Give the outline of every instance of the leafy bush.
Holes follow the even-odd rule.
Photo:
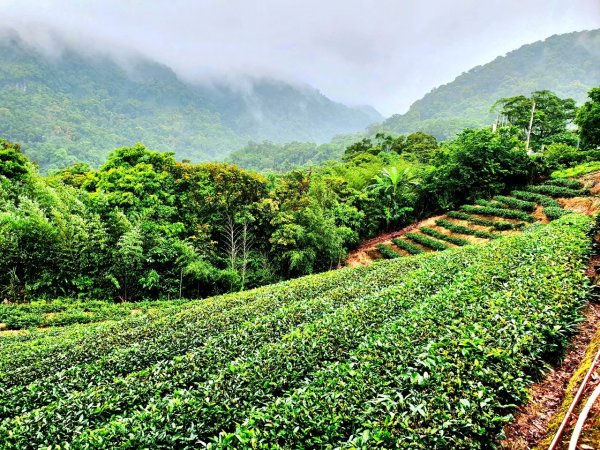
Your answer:
[[[543,194],[539,194],[531,192],[518,190],[515,190],[511,192],[511,196],[512,195],[523,200],[530,201],[534,202],[541,205],[545,207],[561,207],[560,203],[559,203],[551,197]]]
[[[557,179],[553,179],[546,181],[545,185],[551,185],[564,187],[573,189],[578,190],[583,188],[583,184],[579,181],[574,179],[568,178],[559,178]]]
[[[547,217],[548,219],[552,221],[557,219],[569,213],[570,212],[566,211],[561,207],[544,207],[544,213]]]
[[[404,239],[395,238],[391,240],[396,246],[400,248],[405,250],[412,255],[416,255],[424,253],[423,249],[408,241]]]
[[[454,244],[460,246],[468,245],[470,242],[466,239],[455,236],[450,235],[443,233],[438,230],[428,227],[422,227],[418,230],[425,234],[441,240],[443,240]]]
[[[571,168],[560,170],[555,171],[550,174],[551,178],[556,179],[581,176],[586,174],[600,170],[600,161],[591,161]]]
[[[524,211],[508,209],[488,207],[479,207],[471,205],[463,205],[460,209],[464,211],[473,214],[513,219],[521,220],[527,222],[533,222],[535,219]]]
[[[566,187],[549,185],[537,185],[533,186],[527,186],[527,191],[542,194],[550,196],[554,198],[568,198],[582,196],[587,194],[583,191],[574,189]]]
[[[424,246],[438,251],[442,251],[450,248],[448,245],[436,239],[431,238],[422,234],[418,233],[410,232],[412,233],[406,233],[404,236]]]
[[[385,259],[392,259],[402,257],[402,255],[394,250],[388,246],[384,244],[378,244],[377,247],[378,250]]]
[[[484,231],[472,229],[452,222],[446,219],[436,219],[436,225],[447,229],[455,233],[463,234],[468,235],[472,235],[476,237],[487,239],[493,239],[497,237],[497,235]]]
[[[536,208],[536,203],[529,201],[522,200],[512,197],[499,195],[494,197],[494,199],[510,209],[516,209],[528,212],[533,212]]]
[[[514,224],[510,222],[489,220],[471,216],[470,214],[464,212],[458,211],[451,211],[447,213],[448,218],[449,217],[468,221],[474,224],[491,227],[499,231],[510,230],[521,227],[524,224]]]

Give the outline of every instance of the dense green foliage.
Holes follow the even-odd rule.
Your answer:
[[[489,108],[499,99],[521,95],[528,96],[535,90],[552,90],[561,98],[572,98],[583,104],[590,89],[600,85],[600,55],[594,50],[600,47],[600,30],[592,30],[553,36],[541,41],[521,47],[484,65],[475,67],[459,76],[452,82],[435,88],[421,99],[412,104],[408,112],[401,115],[394,115],[378,126],[371,127],[372,132],[383,131],[400,134],[421,131],[434,135],[439,139],[446,139],[455,135],[465,128],[476,128],[492,124],[497,117]]]
[[[499,202],[505,206],[512,209],[516,209],[528,212],[533,212],[536,207],[536,202],[522,200],[512,197],[499,195],[493,197],[495,201]]]
[[[469,241],[463,238],[451,235],[446,234],[440,231],[430,227],[423,226],[419,228],[419,231],[427,235],[431,236],[440,240],[446,241],[456,245],[461,246],[468,245]]]
[[[583,148],[595,149],[600,147],[600,87],[596,87],[588,92],[589,100],[578,110],[575,122],[576,122],[580,130],[581,144]]]
[[[586,195],[584,191],[567,187],[553,185],[547,184],[549,185],[542,185],[528,186],[527,190],[534,193],[543,194],[555,198],[565,197],[566,198],[581,196]]]
[[[442,251],[448,249],[450,246],[441,241],[419,233],[414,232],[410,232],[403,235],[407,238],[422,245],[427,248],[438,251]]]
[[[424,253],[424,250],[420,247],[405,239],[395,238],[391,240],[397,247],[406,251],[412,255],[416,255]]]
[[[127,56],[128,64],[120,65],[103,54],[84,54],[67,48],[59,55],[48,57],[37,50],[29,47],[15,34],[2,37],[0,44],[0,126],[3,136],[22,144],[26,154],[44,170],[59,168],[78,162],[100,165],[111,149],[142,141],[156,150],[177,152],[178,158],[196,161],[220,159],[249,141],[267,139],[277,142],[300,140],[327,141],[338,134],[359,131],[382,117],[371,108],[351,108],[332,101],[316,90],[267,79],[241,79],[244,89],[218,81],[195,84],[180,79],[169,68],[135,55]]]
[[[496,220],[483,219],[479,217],[475,217],[470,214],[464,212],[458,211],[451,211],[447,213],[448,217],[455,218],[461,220],[466,220],[474,224],[479,225],[492,227],[494,229],[499,231],[506,230],[510,230],[518,227],[520,225],[509,222]]]
[[[577,137],[566,129],[574,120],[576,109],[576,103],[572,98],[562,99],[552,92],[547,90],[532,92],[531,97],[519,96],[500,99],[494,107],[499,110],[499,114],[510,124],[515,126],[522,132],[522,138],[528,142],[530,149],[540,149],[544,146],[552,143],[571,144],[577,144]]]
[[[534,202],[541,205],[545,207],[561,207],[560,203],[559,203],[551,197],[543,194],[536,193],[525,191],[515,190],[510,193],[515,197],[529,202]]]
[[[533,222],[535,219],[530,215],[524,211],[500,208],[488,207],[481,207],[470,205],[463,205],[460,209],[467,213],[480,215],[520,220],[526,222]]]
[[[257,447],[284,448],[329,446],[343,448],[381,448],[399,446],[415,448],[490,448],[514,406],[527,398],[527,387],[544,366],[544,361],[559,356],[580,317],[587,290],[583,272],[590,247],[589,218],[571,215],[549,225],[530,228],[523,234],[506,237],[495,243],[382,262],[367,268],[339,270],[249,291],[180,305],[179,313],[142,314],[107,323],[69,326],[54,334],[35,332],[0,344],[0,440],[6,449],[45,446],[84,448],[191,448],[210,442],[213,448]]]
[[[402,255],[393,249],[388,246],[383,244],[379,244],[378,246],[377,244],[377,249],[383,257],[385,259],[394,259],[402,256]]]
[[[474,236],[480,238],[488,239],[492,239],[496,237],[494,234],[486,231],[478,230],[460,225],[450,221],[446,219],[440,219],[436,220],[436,225],[437,225],[455,233]],[[466,218],[462,220],[467,220]]]
[[[554,179],[563,178],[576,177],[600,170],[600,161],[593,161],[573,166],[575,167],[558,170],[551,173],[551,177]]]

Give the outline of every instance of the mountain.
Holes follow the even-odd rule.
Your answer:
[[[495,119],[495,114],[490,113],[490,108],[499,98],[520,95],[528,95],[533,91],[545,89],[553,91],[561,97],[572,97],[579,103],[584,102],[590,88],[600,85],[600,30],[592,30],[552,36],[544,40],[523,46],[482,66],[478,66],[457,77],[454,81],[436,88],[419,100],[412,104],[407,113],[393,115],[381,124],[370,128],[370,132],[383,131],[402,134],[420,130],[433,134],[439,139],[446,139],[466,127],[479,127],[488,125]]]
[[[195,84],[178,77],[170,68],[139,56],[129,58],[126,65],[118,63],[108,56],[84,54],[66,46],[57,56],[51,57],[27,44],[15,33],[6,33],[0,43],[0,136],[22,144],[26,153],[44,169],[58,168],[80,161],[98,165],[113,148],[140,142],[155,150],[173,150],[178,158],[194,160],[221,159],[250,140],[268,140],[280,143],[294,140],[324,142],[339,134],[361,130],[382,117],[374,109],[362,106],[354,108],[332,101],[315,89],[266,78],[246,79],[238,86],[223,83]]]

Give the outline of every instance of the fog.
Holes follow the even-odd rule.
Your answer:
[[[417,1],[299,0],[179,0],[157,1],[147,0],[55,1],[0,0],[0,24],[19,29],[24,37],[51,53],[59,50],[50,35],[57,30],[65,41],[81,49],[111,53],[123,60],[130,51],[137,52],[170,66],[183,78],[200,82],[214,79],[235,81],[246,76],[266,76],[313,86],[331,98],[351,105],[370,104],[386,115],[404,112],[412,102],[436,86],[450,81],[461,73],[525,44],[556,34],[600,27],[600,0],[421,0]]]

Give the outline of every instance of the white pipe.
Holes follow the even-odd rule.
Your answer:
[[[598,384],[587,401],[585,405],[580,414],[574,429],[569,445],[569,450],[576,450],[579,438],[584,425],[586,419],[591,409],[596,401],[600,396],[600,384]]]

